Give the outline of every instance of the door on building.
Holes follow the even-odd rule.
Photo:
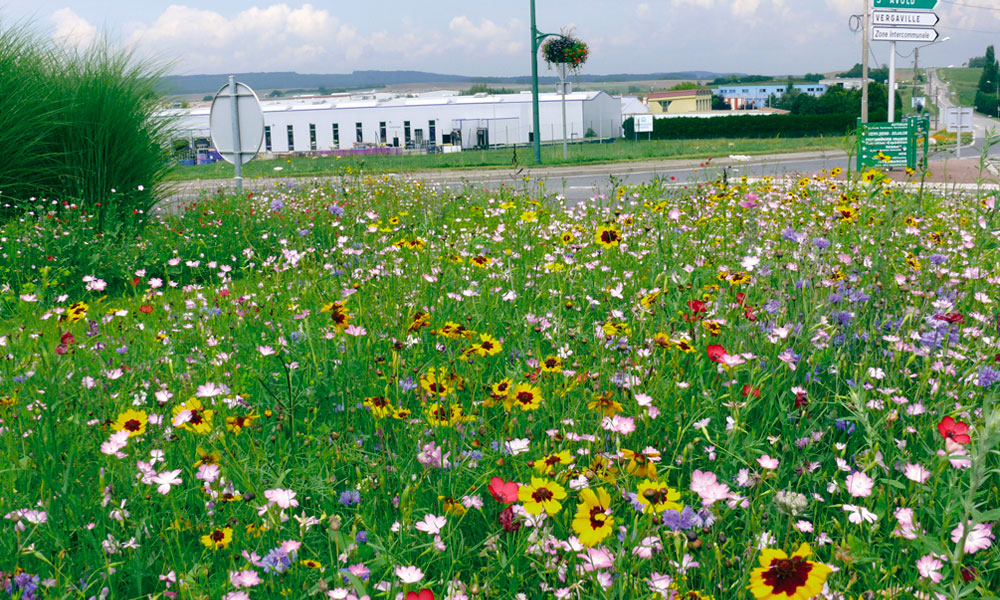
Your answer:
[[[489,138],[488,129],[484,128],[478,128],[476,133],[477,147],[480,148],[489,148]]]
[[[423,129],[418,128],[414,130],[415,146],[419,148],[423,146]]]

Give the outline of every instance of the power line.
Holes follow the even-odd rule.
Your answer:
[[[938,0],[944,3],[962,7],[996,11],[1000,11],[1000,7],[989,6],[970,4],[964,2],[960,2],[955,0]]]

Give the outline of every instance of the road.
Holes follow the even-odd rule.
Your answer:
[[[971,148],[963,146],[962,155],[966,156],[979,155],[986,139],[987,133],[992,130],[1000,134],[1000,121],[973,111],[973,118],[974,142]],[[945,125],[944,115],[947,109],[955,106],[948,88],[948,84],[939,78],[935,68],[926,68],[929,85],[933,93],[933,100],[939,108],[940,120],[939,128],[943,129]],[[992,156],[1000,156],[1000,147],[994,146],[988,153]]]

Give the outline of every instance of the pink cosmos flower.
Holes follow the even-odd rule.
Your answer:
[[[893,534],[904,538],[910,540],[916,539],[918,531],[919,525],[914,519],[914,512],[912,508],[904,508],[900,507],[895,510],[894,515],[898,522],[897,526],[893,532]]]
[[[424,576],[422,570],[415,566],[408,566],[402,567],[395,567],[395,573],[402,583],[407,584],[419,582]]]
[[[250,596],[246,592],[242,591],[236,591],[225,594],[222,598],[222,600],[250,600]]]
[[[152,482],[158,485],[157,489],[158,493],[165,495],[169,493],[173,485],[178,485],[183,482],[179,476],[182,470],[180,469],[169,471],[164,471],[152,478]]]
[[[906,478],[910,480],[921,484],[927,481],[931,475],[929,471],[919,464],[908,463],[910,464],[905,465],[903,469],[903,473]]]
[[[129,431],[123,430],[111,434],[108,441],[101,444],[100,451],[107,455],[114,455],[120,458],[124,457],[120,451],[127,445],[127,441],[129,437]]]
[[[718,501],[728,499],[730,491],[728,486],[717,481],[717,475],[711,472],[703,472],[699,470],[695,470],[692,475],[691,490],[699,495],[702,500],[703,506],[710,506]]]
[[[915,564],[921,577],[926,579],[930,579],[933,583],[938,583],[943,579],[940,570],[943,565],[941,561],[932,554],[922,556]]]
[[[220,474],[220,466],[216,464],[203,464],[197,469],[196,478],[209,484],[215,482],[218,478]]]
[[[848,492],[854,497],[869,497],[872,493],[874,483],[872,479],[862,472],[856,472],[847,476],[846,481]]]
[[[366,335],[367,331],[364,327],[351,324],[345,329],[345,333],[351,336],[358,337]]]
[[[590,572],[599,569],[608,569],[612,567],[614,563],[614,557],[610,552],[602,548],[588,548],[585,553],[576,555],[583,560],[583,567],[585,572]]]
[[[973,554],[980,550],[986,549],[990,547],[995,537],[992,531],[993,523],[974,523],[970,521],[965,525],[968,529],[968,533],[965,540],[964,552],[968,554]],[[951,537],[952,542],[957,544],[961,540],[963,533],[963,527],[960,523],[952,532]]]
[[[269,503],[278,505],[281,509],[286,509],[299,506],[299,502],[295,499],[297,494],[294,490],[278,489],[265,490],[264,494]]]
[[[232,571],[229,574],[231,584],[237,588],[246,588],[261,584],[261,580],[257,572],[251,569],[252,570]]]
[[[624,435],[627,435],[635,431],[634,417],[623,417],[615,414],[613,417],[603,417],[602,426],[605,430]]]
[[[417,522],[415,526],[417,530],[424,532],[430,535],[438,535],[447,522],[446,517],[429,514],[424,517],[424,519]]]
[[[773,470],[777,469],[779,465],[779,461],[777,458],[773,458],[766,454],[765,454],[757,459],[758,464],[764,469]]]
[[[447,468],[451,466],[449,459],[450,453],[443,453],[443,448],[437,446],[435,442],[431,441],[423,446],[421,452],[417,454],[417,459],[420,464],[429,469],[434,468]]]

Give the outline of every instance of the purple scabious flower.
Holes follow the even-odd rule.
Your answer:
[[[983,366],[978,373],[977,383],[980,387],[987,388],[992,386],[1000,381],[1000,369],[988,366]]]
[[[672,509],[668,509],[663,512],[662,521],[667,528],[673,531],[685,531],[691,529],[695,526],[695,521],[696,513],[690,506],[685,505],[681,511]]]
[[[280,548],[274,548],[262,559],[261,563],[265,573],[281,573],[288,569],[291,565],[291,559],[288,553]]]
[[[274,211],[278,211],[284,208],[284,202],[280,199],[275,199],[270,202],[270,208]]]
[[[343,207],[336,205],[331,205],[328,210],[333,215],[339,217],[343,216],[344,212]]]
[[[358,504],[361,502],[361,497],[360,492],[353,490],[346,490],[340,494],[339,503],[345,506],[350,506]]]
[[[818,249],[822,251],[830,247],[831,243],[829,240],[823,237],[817,237],[812,240],[813,245]]]

